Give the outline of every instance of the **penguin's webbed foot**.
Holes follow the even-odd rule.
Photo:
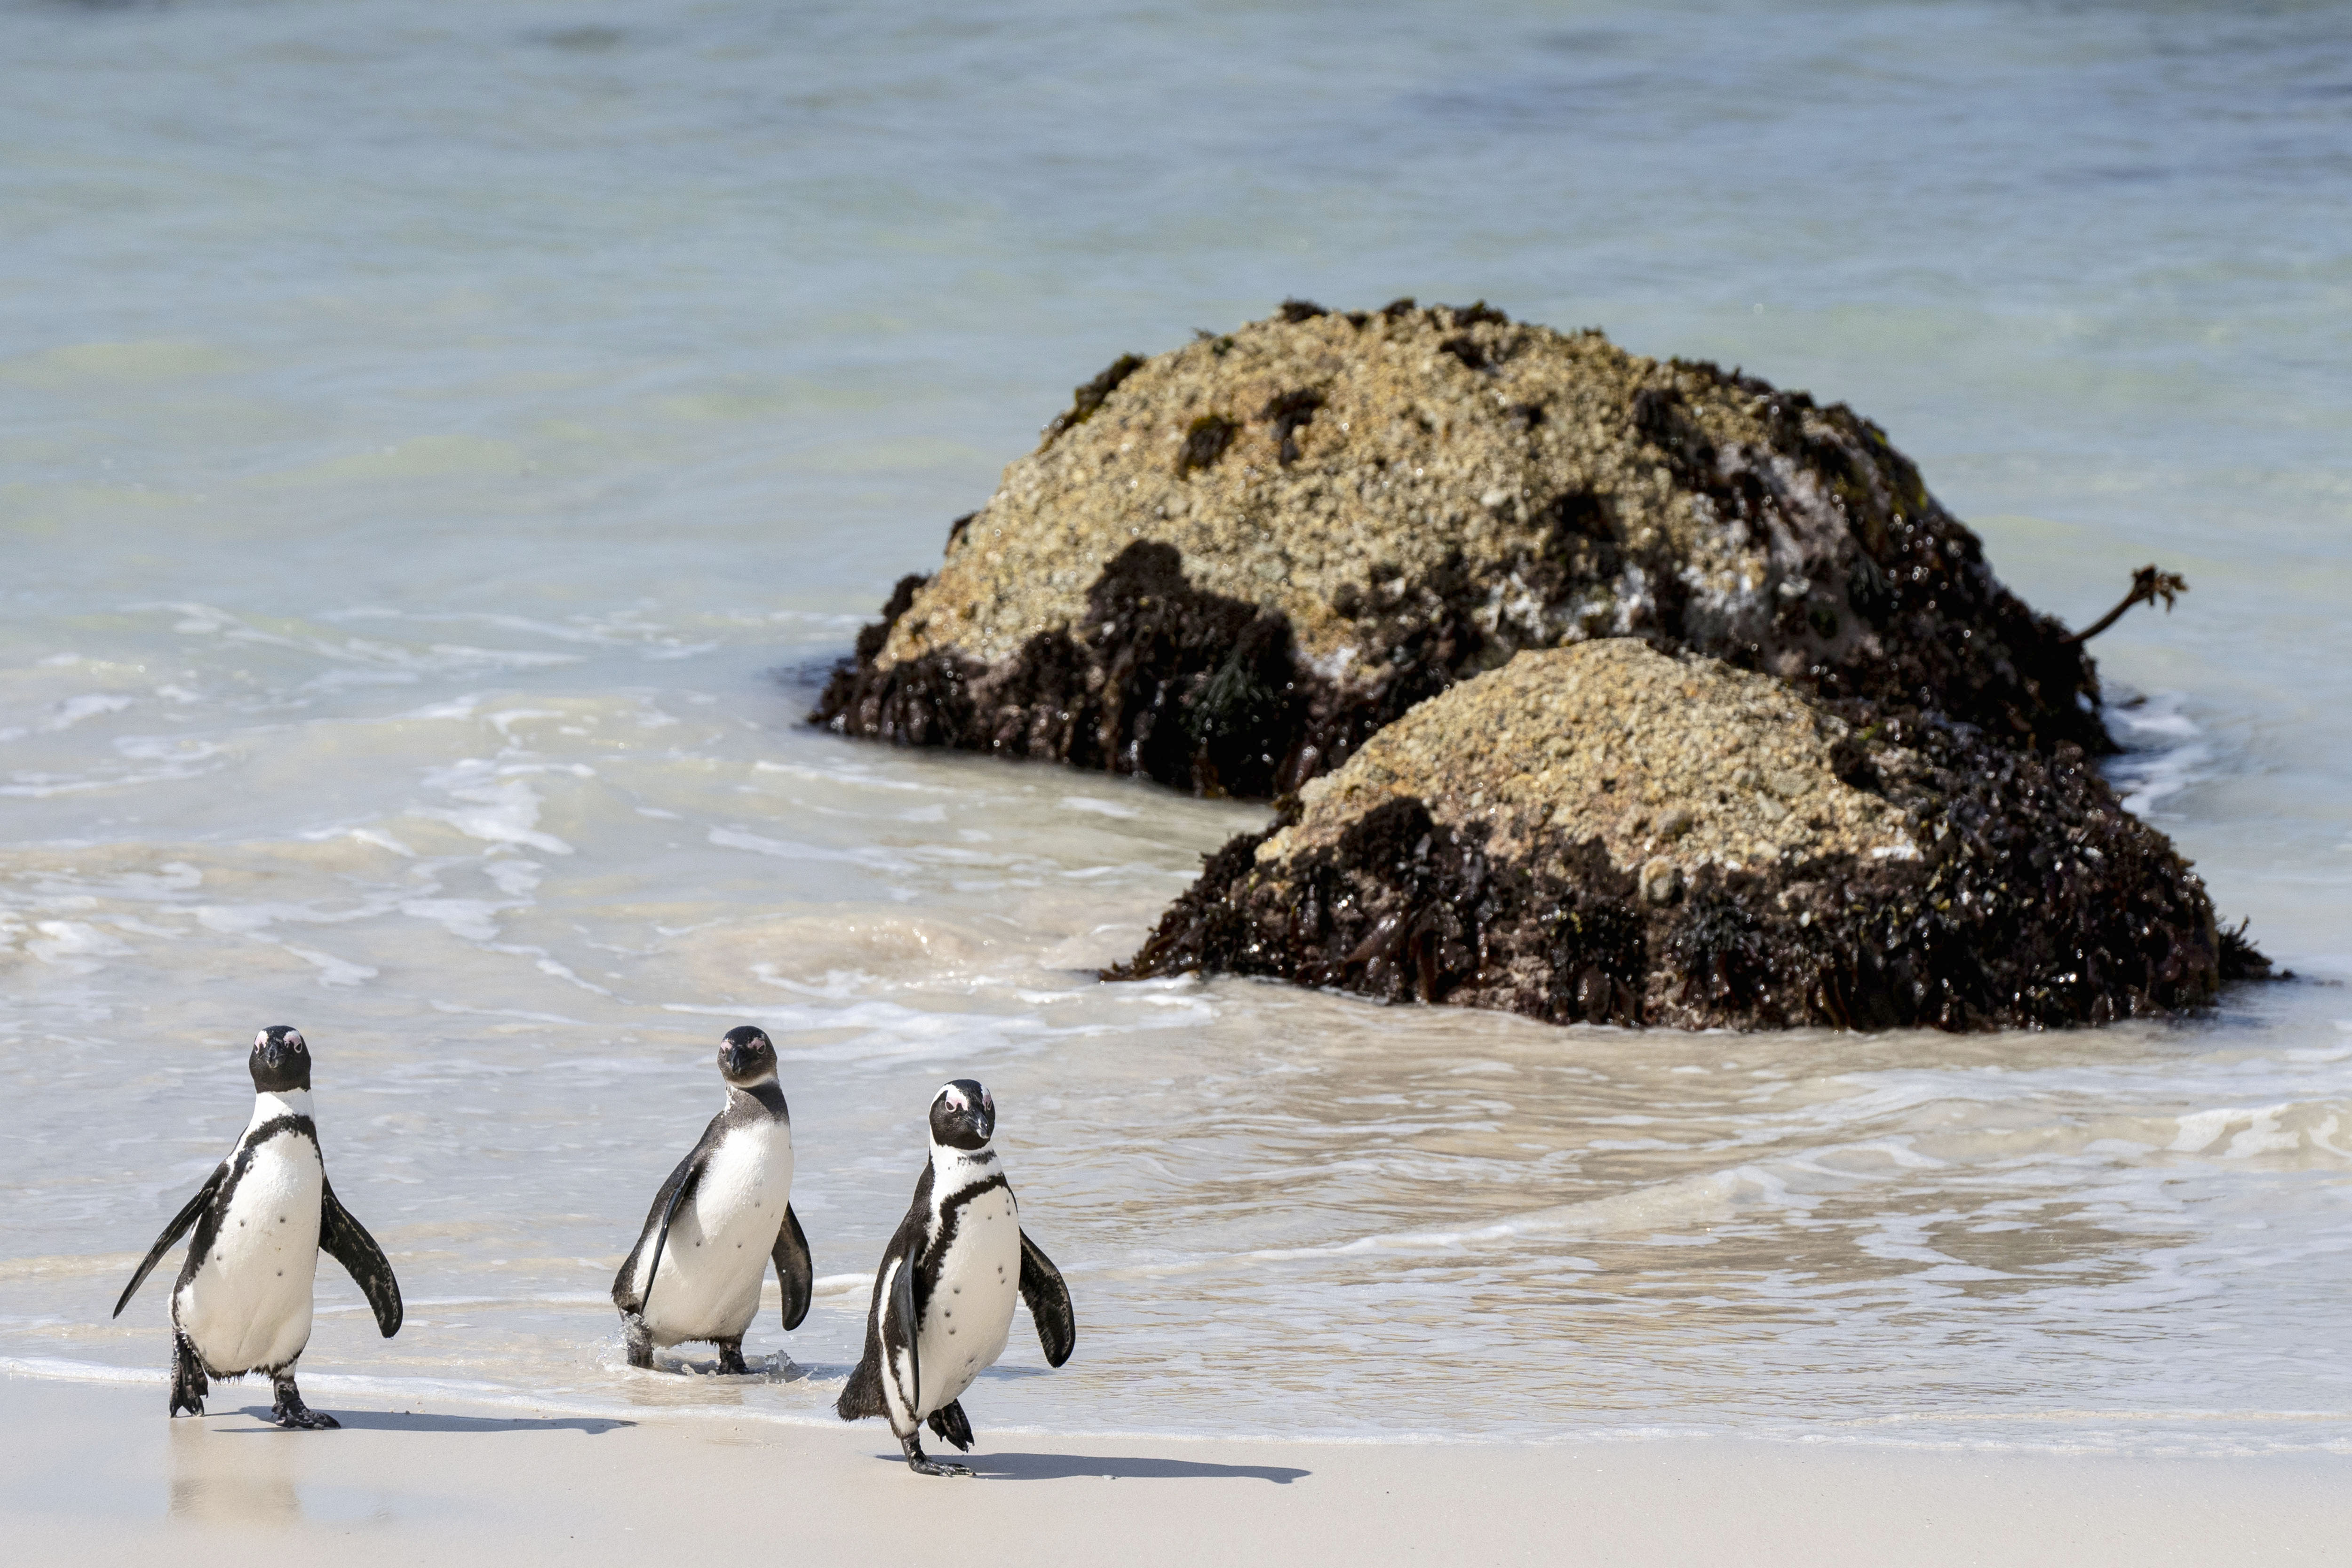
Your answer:
[[[340,1422],[329,1413],[312,1410],[305,1406],[298,1410],[274,1409],[272,1418],[278,1426],[290,1430],[312,1430],[339,1429]]]
[[[624,1314],[625,1351],[628,1365],[642,1370],[652,1370],[654,1347],[650,1332],[641,1316],[635,1313]]]
[[[961,1451],[969,1452],[972,1447],[973,1436],[968,1420],[958,1401],[954,1401],[931,1415],[927,1421],[934,1433]]]
[[[952,1476],[971,1477],[976,1473],[969,1468],[959,1464],[944,1463],[931,1459],[924,1451],[918,1433],[902,1438],[902,1447],[909,1468],[919,1474],[933,1476]]]
[[[735,1375],[747,1375],[750,1370],[741,1354],[741,1341],[740,1337],[730,1340],[714,1341],[719,1352],[719,1371],[721,1374]]]
[[[184,1335],[174,1334],[173,1360],[173,1380],[170,1408],[171,1416],[175,1417],[184,1413],[198,1417],[205,1414],[204,1402],[208,1393],[208,1383],[200,1360]]]
[[[272,1415],[275,1424],[290,1430],[338,1429],[341,1424],[329,1414],[309,1409],[290,1375],[273,1379],[275,1390]]]

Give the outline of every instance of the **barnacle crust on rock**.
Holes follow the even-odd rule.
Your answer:
[[[1992,576],[1978,539],[1931,498],[1916,470],[1865,418],[1711,364],[1644,359],[1601,337],[1515,322],[1487,309],[1398,305],[1344,315],[1294,302],[1278,316],[1145,360],[1128,355],[1088,383],[978,511],[956,522],[938,572],[905,580],[811,715],[840,732],[1140,773],[1196,793],[1274,796],[1332,769],[1412,704],[1528,649],[1628,636],[1762,671],[1861,715],[1937,714],[1979,728],[1992,743],[2048,754],[2062,743],[2104,752],[2094,667],[2056,622],[2034,614]]]
[[[1116,979],[1199,971],[1272,976],[1381,997],[1499,1008],[1549,1020],[1706,1026],[2056,1026],[2178,1013],[2205,1005],[2252,950],[2230,948],[2201,883],[2162,836],[2126,813],[2080,748],[2062,742],[2047,757],[1943,719],[1895,719],[1857,731],[1821,700],[1760,674],[1622,638],[1528,653],[1415,709],[1370,740],[1347,764],[1281,802],[1274,826],[1223,847]]]
[[[1263,865],[1336,844],[1350,824],[1392,798],[1418,798],[1444,824],[1486,824],[1489,857],[1525,858],[1549,837],[1600,841],[1612,864],[1630,870],[1658,856],[1681,868],[1842,854],[1868,860],[1918,856],[1899,811],[1839,778],[1837,755],[1851,731],[1777,680],[1717,664],[1664,658],[1632,638],[1581,644],[1573,654],[1520,655],[1504,668],[1455,688],[1446,701],[1422,706],[1372,737],[1346,766],[1303,787],[1299,817],[1259,846],[1255,858]]]

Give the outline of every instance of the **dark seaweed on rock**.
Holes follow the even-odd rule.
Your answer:
[[[1046,428],[1044,438],[1047,443],[1091,417],[1114,391],[1145,363],[1142,357],[1131,353],[1121,355],[1102,372],[1074,389],[1072,405],[1055,418]]]
[[[1215,466],[1241,427],[1238,423],[1222,415],[1209,414],[1195,418],[1190,426],[1177,461],[1176,471],[1179,478]]]
[[[1202,877],[1169,913],[1139,956],[1105,978],[1128,979],[1196,970],[1267,975],[1393,1000],[1497,1006],[1495,979],[1534,961],[1551,977],[1512,1009],[1548,1018],[1639,1021],[1639,990],[1646,966],[1646,935],[1631,876],[1613,870],[1596,845],[1564,847],[1560,860],[1539,874],[1487,858],[1483,829],[1458,833],[1434,821],[1423,802],[1402,797],[1363,816],[1334,847],[1286,868],[1277,882],[1256,874],[1255,851],[1286,819],[1260,834],[1239,836],[1206,861]]]
[[[1036,634],[1014,658],[994,668],[948,654],[931,654],[877,671],[865,650],[881,644],[922,578],[902,578],[881,620],[859,632],[859,658],[835,667],[810,719],[841,732],[915,746],[945,746],[1149,778],[1198,795],[1265,798],[1297,787],[1410,708],[1452,684],[1480,641],[1475,627],[1426,587],[1382,596],[1386,614],[1372,634],[1394,674],[1378,683],[1350,684],[1318,678],[1294,657],[1287,623],[1280,614],[1192,588],[1172,546],[1139,542],[1120,553],[1089,590],[1087,615],[1068,631]]]
[[[2100,755],[2116,750],[2097,712],[2099,689],[2094,666],[2062,624],[2032,610],[1994,577],[1977,536],[1934,500],[1912,462],[1893,447],[1879,426],[1840,404],[1818,408],[1804,392],[1780,393],[1767,383],[1702,362],[1676,364],[1763,399],[1769,442],[1761,449],[1718,450],[1686,416],[1679,394],[1650,388],[1634,398],[1633,426],[1684,483],[1708,499],[1717,515],[1764,531],[1794,508],[1779,474],[1781,463],[1825,485],[1857,548],[1832,548],[1803,563],[1815,592],[1788,598],[1765,636],[1725,638],[1685,621],[1674,643],[1743,668],[1775,670],[1774,645],[1835,644],[1849,616],[1870,626],[1881,652],[1867,662],[1822,658],[1788,678],[1824,700],[1864,700],[1875,709],[1920,710],[1980,726],[1995,742],[2046,752],[2066,743]]]
[[[2218,930],[2205,890],[2161,835],[2126,815],[2077,747],[2041,759],[1943,724],[1915,731],[1894,726],[1903,748],[1884,796],[1910,814],[1928,851],[1916,860],[1861,861],[1849,854],[1741,869],[1707,865],[1670,901],[1649,901],[1598,845],[1555,837],[1503,863],[1488,858],[1483,825],[1450,829],[1411,796],[1391,800],[1360,816],[1338,841],[1267,866],[1255,859],[1259,845],[1300,818],[1298,801],[1286,798],[1269,829],[1229,841],[1129,963],[1105,973],[1115,981],[1197,971],[1266,976],[1396,1002],[1415,1000],[1500,1009],[1557,1023],[1584,1021],[1697,1027],[2055,1027],[2175,1014],[2210,1004],[2221,979],[2268,969],[2239,933]]]
[[[1273,434],[1278,444],[1277,459],[1285,468],[1296,462],[1300,454],[1295,433],[1309,422],[1324,400],[1321,394],[1310,388],[1302,388],[1280,394],[1267,403],[1260,417],[1270,423]]]
[[[1280,757],[1268,749],[1267,738],[1289,731],[1300,700],[1286,622],[1250,605],[1196,591],[1186,582],[1172,547],[1139,542],[1121,553],[1090,590],[1087,616],[1066,632],[1040,633],[1003,668],[933,655],[865,678],[855,664],[836,668],[820,702],[818,716],[832,716],[836,728],[915,745],[950,743],[1007,756],[1056,761],[1088,769],[1149,776],[1202,795],[1264,795],[1272,793]],[[892,597],[889,618],[860,634],[877,642],[910,600],[909,578]]]

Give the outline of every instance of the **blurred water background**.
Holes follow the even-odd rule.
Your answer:
[[[950,1075],[989,1081],[1026,1225],[1069,1273],[1082,1325],[1076,1362],[1048,1376],[1029,1331],[967,1402],[977,1428],[1562,1438],[1681,1430],[1849,1440],[2208,1451],[2352,1446],[2352,18],[2341,5],[2177,4],[821,5],[178,1],[0,7],[0,1370],[163,1383],[165,1289],[106,1320],[128,1268],[246,1119],[245,1044],[269,1021],[308,1032],[337,1189],[396,1258],[411,1315],[385,1342],[331,1263],[304,1379],[316,1404],[364,1394],[819,1419],[858,1346],[868,1272],[912,1189],[929,1093]],[[1357,308],[1414,293],[1742,366],[1878,418],[2031,602],[2084,625],[2150,559],[2193,583],[2175,614],[2139,611],[2099,641],[2131,795],[2303,983],[2235,990],[2208,1020],[2037,1037],[1629,1034],[1364,1003],[1240,982],[1097,985],[1210,849],[1264,812],[1060,771],[848,744],[799,725],[824,668],[1095,369],[1265,313],[1287,294]],[[825,1285],[803,1330],[754,1329],[752,1380],[630,1373],[604,1291],[656,1184],[718,1103],[717,1037],[746,1019],[774,1034],[799,1137],[796,1195]]]

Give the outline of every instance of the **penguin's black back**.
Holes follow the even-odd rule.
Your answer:
[[[893,1259],[910,1268],[915,1268],[926,1241],[932,1202],[933,1169],[927,1158],[917,1184],[910,1207],[889,1242],[877,1270],[862,1359],[851,1374],[836,1402],[836,1412],[843,1420],[887,1415],[883,1386],[882,1360],[883,1282],[890,1277]]]

